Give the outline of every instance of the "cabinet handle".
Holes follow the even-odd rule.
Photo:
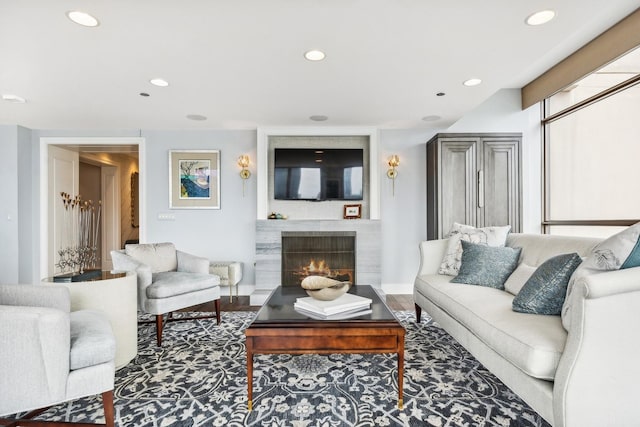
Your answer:
[[[477,177],[478,181],[477,186],[478,192],[477,196],[478,204],[479,209],[484,207],[484,186],[483,171],[481,170],[477,172]]]

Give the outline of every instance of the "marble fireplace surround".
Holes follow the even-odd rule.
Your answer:
[[[250,298],[250,305],[262,305],[271,291],[280,285],[282,258],[282,232],[310,232],[325,231],[343,232],[347,231],[355,232],[356,244],[356,264],[357,284],[369,284],[379,289],[381,285],[381,227],[380,220],[369,220],[358,219],[354,220],[256,220],[256,260],[255,271],[256,287]]]

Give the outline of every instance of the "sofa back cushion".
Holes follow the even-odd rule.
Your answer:
[[[175,247],[173,243],[156,243],[152,244],[129,244],[125,245],[125,253],[137,261],[150,266],[152,273],[156,273],[170,271],[175,271],[177,268],[177,257]]]
[[[542,235],[515,233],[510,233],[506,242],[506,246],[513,247],[521,247],[522,251],[520,259],[520,262],[533,267],[537,267],[547,260],[555,256],[563,254],[576,252],[582,258],[587,257],[595,246],[604,239],[599,238],[547,235]]]

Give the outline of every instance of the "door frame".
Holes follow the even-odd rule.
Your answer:
[[[47,276],[48,268],[48,210],[49,206],[48,193],[48,161],[50,145],[69,146],[99,146],[134,145],[138,146],[139,190],[139,207],[140,219],[139,238],[141,242],[146,242],[146,173],[146,166],[145,137],[40,137],[40,144],[40,251],[39,274],[41,280]]]

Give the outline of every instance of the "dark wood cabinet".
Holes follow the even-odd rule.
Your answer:
[[[521,231],[521,134],[517,133],[484,133],[480,134],[437,134],[427,142],[427,240],[443,238],[449,231],[454,222],[472,225],[477,227],[511,225],[513,233]]]

